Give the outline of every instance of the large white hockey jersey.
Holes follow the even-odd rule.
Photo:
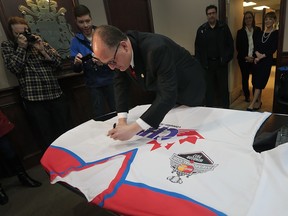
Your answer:
[[[124,215],[146,216],[157,215],[162,216],[189,215],[252,215],[287,215],[288,209],[288,145],[282,145],[269,151],[258,153],[254,151],[252,145],[256,132],[270,114],[266,113],[250,112],[222,109],[199,107],[193,108],[179,107],[169,112],[157,130],[150,129],[139,133],[136,140],[122,142],[113,140],[107,136],[107,132],[112,126],[116,118],[103,122],[89,121],[67,132],[57,139],[46,151],[41,161],[42,165],[50,174],[52,184],[61,180],[78,189],[86,196],[88,201]],[[146,110],[148,106],[139,106],[129,111],[129,120],[134,121]]]

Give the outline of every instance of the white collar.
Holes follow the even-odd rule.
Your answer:
[[[133,47],[132,50],[131,55],[132,55],[130,64],[133,69],[135,67],[134,60],[134,56]]]

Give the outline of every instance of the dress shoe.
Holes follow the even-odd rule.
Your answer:
[[[19,180],[22,184],[23,186],[32,187],[38,187],[42,185],[41,183],[35,180],[28,176],[25,172],[20,172],[22,173],[18,173],[18,176],[17,174]]]
[[[1,185],[0,186],[0,204],[3,205],[9,202],[7,201],[9,200],[8,197],[5,192]]]
[[[262,105],[262,101],[259,106],[260,107],[254,107],[253,110],[256,111],[260,109]]]

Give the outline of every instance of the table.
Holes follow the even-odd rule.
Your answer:
[[[285,215],[288,210],[286,203],[288,196],[288,188],[282,186],[288,184],[288,145],[281,145],[276,148],[258,153],[253,149],[254,138],[257,132],[258,137],[269,128],[268,123],[274,119],[273,115],[269,119],[270,113],[251,112],[201,107],[191,108],[179,107],[169,112],[158,129],[150,129],[139,133],[137,139],[125,142],[112,141],[106,134],[116,120],[115,118],[102,122],[89,121],[71,130],[60,137],[47,149],[41,161],[45,169],[49,172],[52,183],[63,182],[77,188],[84,194],[88,201],[107,209],[125,215],[191,215],[191,211],[196,215]],[[129,119],[135,120],[149,107],[140,105],[129,112]]]

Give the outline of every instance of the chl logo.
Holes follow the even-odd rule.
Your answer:
[[[168,176],[167,179],[168,180],[173,183],[177,183],[182,184],[183,182],[182,176],[186,176],[188,179],[191,175],[196,174],[203,173],[215,170],[213,169],[219,165],[215,163],[203,152],[193,152],[195,153],[177,154],[173,154],[170,159],[170,166],[172,169],[172,173],[177,174],[172,176]]]
[[[145,131],[141,131],[136,135],[152,139],[153,140],[147,143],[153,145],[151,149],[151,151],[155,150],[163,146],[168,150],[176,143],[182,144],[186,142],[190,143],[191,144],[195,144],[198,138],[199,139],[204,139],[197,131],[190,129],[185,129],[175,128],[167,126],[163,126],[161,125],[158,129],[154,130],[156,129],[151,128]]]

